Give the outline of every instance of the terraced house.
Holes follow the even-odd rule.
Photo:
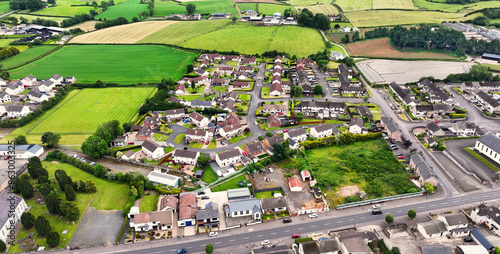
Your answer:
[[[175,150],[173,157],[173,161],[178,164],[182,164],[195,165],[200,154],[199,152],[184,150]]]
[[[323,138],[329,136],[331,136],[333,132],[333,125],[331,124],[321,124],[323,125],[316,126],[310,129],[309,133],[312,137],[319,138]]]
[[[185,138],[186,142],[190,142],[197,141],[195,142],[205,143],[210,141],[213,137],[211,136],[209,131],[194,129],[187,129],[185,134]]]
[[[232,165],[230,164],[235,164],[241,162],[241,154],[239,150],[238,149],[235,149],[220,153],[216,155],[216,160],[217,164],[221,167],[226,167]]]

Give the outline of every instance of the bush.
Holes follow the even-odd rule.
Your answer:
[[[60,237],[58,233],[52,231],[47,234],[47,238],[46,241],[50,248],[51,247],[56,247],[60,242]]]
[[[128,213],[129,213],[131,208],[132,208],[134,204],[136,199],[137,199],[137,196],[129,196],[129,199],[122,213],[123,216],[126,217]]]

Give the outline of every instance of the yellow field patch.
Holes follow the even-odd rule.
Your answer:
[[[79,28],[86,32],[88,32],[96,30],[95,28],[95,24],[100,23],[99,21],[86,21],[88,22],[81,23],[77,25],[69,27],[67,28],[70,29]]]
[[[338,9],[334,6],[329,4],[319,4],[321,5],[303,6],[295,6],[295,7],[298,11],[306,8],[314,14],[321,13],[327,15],[332,15],[339,14],[339,13]]]
[[[135,43],[160,30],[177,22],[178,21],[150,21],[148,22],[140,22],[103,29],[96,31],[84,34],[71,39],[70,43],[111,43],[124,44]]]

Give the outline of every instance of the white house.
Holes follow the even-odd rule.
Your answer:
[[[470,218],[477,224],[481,224],[487,227],[494,233],[497,235],[500,235],[500,209],[497,208],[499,207],[493,206],[488,206],[484,204],[480,204],[478,207],[474,208],[471,212]]]
[[[76,77],[72,76],[68,76],[64,78],[64,81],[69,84],[75,83],[77,81]]]
[[[210,122],[208,118],[198,113],[194,112],[193,111],[190,115],[190,119],[194,125],[195,124],[198,128],[202,128],[208,126],[208,125]]]
[[[20,80],[22,84],[27,86],[29,87],[37,84],[37,80],[36,77],[31,74],[30,75]]]
[[[241,135],[242,131],[241,127],[239,123],[233,123],[235,124],[231,124],[220,129],[219,130],[220,135],[228,139],[235,136],[240,135]]]
[[[422,223],[417,223],[417,230],[426,238],[440,237],[446,235],[446,234],[448,230],[444,222],[439,220],[433,220],[435,221],[431,221]]]
[[[7,111],[8,117],[15,118],[21,118],[25,116],[30,113],[30,109],[28,106],[18,105],[10,105],[12,106],[8,106]]]
[[[224,205],[224,210],[227,217],[238,217],[251,216],[255,220],[261,220],[262,216],[262,213],[260,204],[259,199],[253,198],[248,199],[244,199],[230,202]]]
[[[181,119],[184,115],[185,114],[185,110],[183,108],[179,108],[179,109],[166,110],[165,113],[165,117],[166,117],[168,122]]]
[[[124,154],[122,155],[121,159],[126,160],[133,160],[135,157],[135,152],[131,150],[128,151]]]
[[[47,80],[39,86],[38,89],[41,92],[49,92],[53,90],[56,86],[57,84],[53,81],[51,80]]]
[[[0,103],[6,103],[11,101],[11,99],[10,95],[4,92],[1,92],[0,95]]]
[[[33,102],[37,102],[41,103],[43,101],[47,101],[49,100],[49,96],[44,93],[37,92],[37,91],[32,90],[27,94],[27,98],[31,101]]]
[[[1,228],[0,233],[0,240],[4,241],[5,243],[14,242],[16,234],[15,231],[15,226],[20,219],[22,214],[26,211],[28,207],[23,199],[17,195],[4,190],[0,195],[0,224]]]
[[[453,215],[438,215],[437,219],[445,223],[445,225],[448,229],[448,233],[447,234],[452,236],[455,237],[463,237],[468,235],[470,230],[469,230],[468,226],[469,222],[467,218],[464,214],[457,214]]]
[[[158,205],[158,209],[159,211],[172,210],[174,213],[177,212],[178,208],[178,199],[176,196],[170,195],[165,195],[159,200]]]
[[[23,85],[13,84],[11,85],[5,89],[5,92],[10,95],[17,95],[21,93],[25,90]]]
[[[220,153],[216,155],[216,160],[217,164],[221,167],[226,167],[232,164],[238,163],[241,162],[241,155],[240,150],[236,149],[235,149]]]
[[[273,212],[286,211],[287,209],[287,205],[286,198],[282,196],[278,197],[277,197],[262,199],[261,201],[261,205],[263,213],[268,212]]]
[[[469,122],[456,122],[458,123],[453,123],[451,128],[449,130],[455,133],[459,136],[474,136],[476,132],[476,127],[475,123]]]
[[[351,119],[349,125],[349,132],[355,134],[361,134],[363,130],[363,121],[362,119],[358,117],[355,117]]]
[[[322,138],[327,137],[332,135],[333,131],[333,125],[331,124],[321,124],[323,125],[316,126],[310,129],[309,134],[313,137],[318,138]]]
[[[302,128],[298,128],[298,129],[288,132],[284,134],[284,138],[285,140],[289,139],[293,139],[294,141],[301,142],[305,141],[307,138],[307,132]]]
[[[2,116],[7,113],[6,107],[4,106],[0,106],[0,116]]]
[[[281,13],[277,12],[276,11],[273,15],[273,19],[281,19]]]
[[[180,177],[164,173],[162,173],[160,169],[154,169],[154,171],[152,171],[148,174],[147,178],[154,184],[162,184],[168,186],[177,187],[179,186],[179,182],[181,179]]]
[[[135,213],[139,211],[138,206],[137,209],[131,209],[131,211],[128,215],[130,228],[133,228],[135,232],[142,232],[140,231],[147,232],[153,230],[171,230],[173,227],[173,210],[157,211],[151,211],[143,213]]]
[[[63,76],[59,75],[60,74],[56,74],[52,76],[49,80],[55,83],[55,85],[60,85],[64,80]]]
[[[44,152],[44,150],[42,146],[35,144],[33,145],[17,145],[16,144],[14,153],[15,151],[14,157],[17,158],[24,159],[28,159],[35,156],[38,157]],[[8,155],[11,156],[13,155],[9,152],[9,145],[0,145],[0,156]]]
[[[287,114],[288,112],[288,106],[285,104],[279,105],[281,104],[264,104],[262,107],[262,112],[265,113],[275,114],[278,113]]]
[[[153,160],[157,160],[165,156],[164,148],[155,143],[154,141],[147,140],[143,142],[142,146],[142,150],[145,154],[153,159]]]
[[[486,156],[497,163],[500,164],[500,137],[492,134],[493,133],[486,133],[488,134],[484,135],[476,141],[475,148],[478,152]]]
[[[175,150],[173,157],[174,162],[178,164],[184,164],[195,165],[200,154],[199,152],[184,150]]]

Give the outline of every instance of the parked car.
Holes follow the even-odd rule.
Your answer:
[[[468,237],[463,239],[465,243],[466,242],[473,242],[473,239]]]
[[[292,238],[301,238],[301,235],[299,234],[292,234]]]
[[[397,159],[405,159],[403,155],[399,155],[398,157],[397,155]]]
[[[316,218],[319,216],[315,213],[311,213],[313,214],[309,214],[309,218]]]
[[[128,145],[134,145],[134,142],[128,142]]]
[[[398,150],[398,147],[396,146],[391,146],[391,149],[394,150]]]
[[[203,191],[201,191],[196,194],[200,195],[204,195],[206,193]]]
[[[260,243],[263,245],[269,245],[270,243],[270,241],[268,240],[264,240]]]
[[[292,222],[292,219],[290,218],[284,218],[283,221],[283,223],[288,223]]]
[[[201,198],[202,200],[206,200],[209,199],[209,196],[202,196]]]
[[[285,133],[290,132],[288,131],[290,130],[286,129],[282,132]]]
[[[186,253],[189,251],[185,248],[181,248],[183,249],[178,249],[177,253]]]
[[[401,153],[400,153],[395,156],[405,156]]]
[[[8,160],[9,158],[9,156],[5,156],[4,159],[4,160]]]
[[[449,121],[452,123],[456,123],[458,121],[454,120]]]
[[[209,237],[213,237],[218,236],[218,232],[210,232],[209,235]]]

